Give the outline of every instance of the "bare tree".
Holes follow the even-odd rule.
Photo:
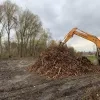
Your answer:
[[[17,6],[18,5],[12,3],[9,1],[5,1],[0,8],[0,54],[2,54],[2,49],[3,47],[3,52],[5,56],[9,56],[9,57],[13,56],[17,56],[19,55],[20,57],[31,56],[36,56],[38,54],[47,47],[47,42],[49,38],[49,36],[48,32],[44,29],[43,30],[42,24],[38,16],[34,14],[28,10],[23,10]],[[7,34],[7,41],[2,42],[2,37],[4,32],[5,33]],[[16,36],[13,41],[11,38],[12,30],[14,35]]]
[[[39,38],[35,40],[35,56],[38,56],[40,52],[41,52],[47,48],[48,40],[51,38],[50,33],[49,31],[43,29],[42,28],[41,33]]]
[[[27,36],[28,29],[30,25],[31,22],[30,21],[29,13],[31,12],[28,11],[24,11],[19,17],[19,28],[17,36],[18,40],[20,37],[20,46],[21,44],[20,49],[20,56],[22,57],[24,52],[23,52],[25,48],[24,49],[25,43],[25,39],[26,41],[28,34]]]
[[[34,46],[34,42],[35,38],[37,35],[41,27],[41,23],[38,17],[39,16],[37,16],[33,14],[28,10],[25,11],[20,15],[19,20],[19,25],[20,27],[19,28],[20,46],[21,44],[20,49],[20,54],[21,58],[24,54],[24,57],[26,53],[27,55],[27,47],[30,43],[30,46],[31,50],[32,50]]]
[[[32,22],[34,23],[31,24],[31,28],[29,36],[30,34],[30,54],[31,56],[35,56],[35,44],[37,37],[38,39],[41,34],[42,26],[40,21],[38,17],[39,16],[32,16],[34,17]]]
[[[0,32],[0,57],[2,54],[2,38],[4,30],[5,23],[3,21],[3,5],[0,5],[0,29],[1,27]]]
[[[11,31],[14,27],[15,23],[14,22],[14,18],[16,15],[17,10],[17,6],[9,1],[5,1],[4,4],[4,10],[3,8],[4,14],[4,19],[6,23],[5,24],[5,28],[8,35],[8,49],[9,57],[11,57],[10,46],[10,35]]]

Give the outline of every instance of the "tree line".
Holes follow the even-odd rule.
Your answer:
[[[0,55],[1,59],[3,57],[26,57],[30,56],[34,57],[38,56],[40,52],[42,52],[46,47],[47,49],[47,44],[48,44],[51,38],[51,36],[50,32],[46,29],[44,29],[41,21],[38,15],[37,15],[33,13],[29,10],[24,10],[19,7],[15,4],[9,1],[5,1],[6,2],[2,2],[4,3],[0,5]],[[13,36],[13,40],[12,38]]]

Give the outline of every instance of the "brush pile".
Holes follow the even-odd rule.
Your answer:
[[[70,76],[74,76],[88,73],[93,71],[92,67],[93,68],[92,66],[91,68],[92,64],[86,57],[77,58],[76,56],[72,55],[69,49],[67,49],[69,48],[64,46],[62,47],[56,46],[54,47],[50,47],[40,54],[39,58],[38,59],[33,66],[30,67],[30,70],[33,71],[34,71],[49,78],[61,78]]]

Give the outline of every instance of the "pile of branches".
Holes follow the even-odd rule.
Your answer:
[[[51,47],[47,48],[44,52],[41,53],[38,59],[32,67],[31,65],[30,71],[34,71],[40,74],[50,78],[59,78],[71,76],[75,75],[79,75],[85,73],[92,72],[93,70],[91,66],[92,66],[92,63],[85,57],[77,58],[76,56],[72,55],[72,54],[68,48],[69,47],[63,46],[64,47],[54,46],[56,47]]]

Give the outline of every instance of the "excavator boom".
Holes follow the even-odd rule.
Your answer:
[[[71,37],[72,39],[73,35],[76,35],[88,40],[96,44],[97,48],[97,54],[96,52],[98,60],[98,61],[100,65],[100,39],[99,39],[95,36],[90,34],[78,29],[79,28],[73,28],[65,37],[63,41],[62,42],[63,46]]]
[[[63,41],[64,45],[71,37],[72,39],[73,35],[76,35],[88,40],[96,44],[97,47],[100,48],[100,40],[95,36],[85,32],[76,28],[73,28],[65,37]]]

